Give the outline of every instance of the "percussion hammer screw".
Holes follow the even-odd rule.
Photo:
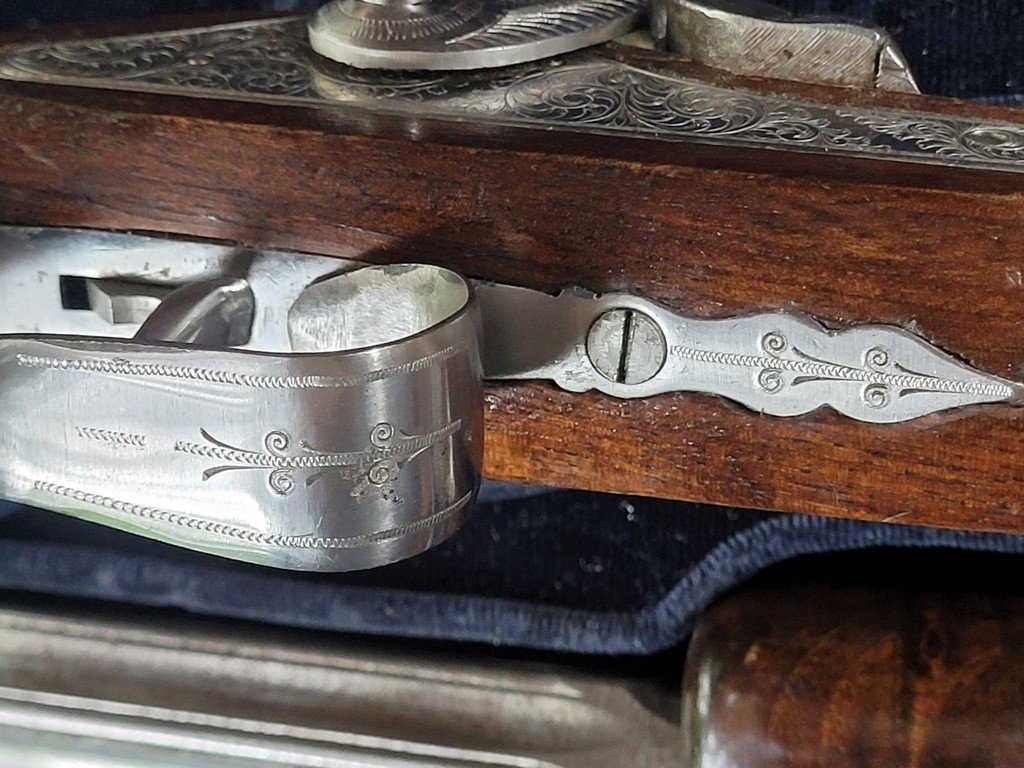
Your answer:
[[[589,359],[599,373],[607,379],[622,384],[641,384],[653,378],[663,368],[667,355],[667,345],[664,335],[655,321],[642,312],[632,309],[615,309],[602,314],[592,325],[588,335],[586,347]]]

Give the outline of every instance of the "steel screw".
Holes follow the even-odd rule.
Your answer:
[[[602,314],[591,326],[587,340],[587,355],[599,374],[612,381],[625,384],[640,384],[650,380],[662,369],[667,356],[667,345],[664,335],[653,319],[641,312],[631,309],[615,309]]]

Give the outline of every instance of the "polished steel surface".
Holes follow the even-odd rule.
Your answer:
[[[141,325],[163,302],[173,290],[166,286],[133,283],[115,279],[86,278],[83,282],[85,287],[88,307],[111,325]]]
[[[526,289],[483,283],[477,287],[484,315],[483,366],[488,379],[550,379],[569,392],[596,390],[616,398],[639,398],[683,390],[727,397],[755,411],[775,416],[798,416],[826,406],[854,419],[876,423],[893,423],[968,405],[1000,402],[1021,403],[1023,386],[973,369],[906,330],[890,326],[865,325],[834,331],[806,317],[783,312],[714,320],[685,317],[643,298],[624,294],[584,295],[577,291],[551,296]]]
[[[502,67],[554,56],[613,39],[637,29],[646,13],[647,0],[334,0],[321,8],[309,22],[310,45],[317,53],[344,64],[365,68],[409,70],[461,70]]]
[[[265,631],[208,629],[193,617],[186,625],[153,626],[127,619],[105,620],[0,609],[0,765],[39,768],[299,768],[678,768],[682,763],[678,686],[647,677],[617,676],[572,667],[497,660],[462,654],[413,652],[400,646],[371,646],[319,637],[315,647],[305,637],[286,641]]]
[[[417,136],[417,118],[430,117],[541,130],[554,129],[656,141],[753,148],[1024,173],[1024,124],[906,111],[820,103],[757,91],[731,88],[627,65],[590,51],[500,71],[461,73],[403,73],[361,70],[318,60],[309,48],[303,19],[284,19],[116,39],[29,46],[0,55],[0,78],[211,98],[309,105],[340,112],[393,114],[408,118],[409,135]]]
[[[189,284],[170,293],[146,316],[134,338],[138,341],[169,341],[210,346],[243,346],[249,342],[255,314],[255,297],[247,280],[239,277],[224,276]]]
[[[912,93],[920,93],[906,59],[887,31],[837,21],[799,18],[761,0],[656,0],[653,13],[655,37],[665,42],[668,48],[704,65],[742,75]]]
[[[0,227],[0,300],[4,304],[0,340],[0,492],[5,498],[52,509],[192,549],[277,567],[314,570],[345,570],[374,567],[416,554],[449,536],[468,514],[478,487],[482,445],[479,319],[473,292],[458,275],[430,266],[363,267],[351,262],[122,235]],[[178,286],[141,326],[111,320],[90,306],[66,306],[69,283],[112,279],[128,284]]]

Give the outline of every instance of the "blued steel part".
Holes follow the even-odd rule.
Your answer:
[[[120,278],[180,285],[230,273],[240,254],[227,247],[85,232],[0,228],[0,299],[6,307],[0,339],[0,492],[5,498],[59,511],[192,549],[272,566],[309,570],[348,570],[378,566],[416,554],[450,536],[469,513],[478,487],[482,450],[481,378],[478,347],[479,317],[473,292],[459,277],[438,268],[372,268],[386,281],[411,269],[423,269],[454,287],[452,312],[416,334],[374,343],[371,326],[355,339],[360,348],[301,353],[291,351],[289,310],[312,282],[341,269],[350,278],[358,264],[330,259],[268,253],[248,254],[247,284],[254,298],[250,341],[239,348],[216,348],[115,339],[139,330],[128,324],[113,326],[91,311],[61,307],[61,277]],[[322,309],[336,312],[340,324],[350,307],[342,302]],[[396,310],[393,303],[378,310],[381,323]],[[373,308],[360,306],[363,321]]]
[[[826,406],[859,421],[892,424],[940,411],[985,403],[1020,402],[1022,385],[971,368],[909,332],[893,326],[860,325],[835,332],[811,319],[787,312],[713,320],[686,317],[647,300],[632,295],[587,295],[576,291],[554,296],[510,286],[483,284],[477,288],[484,314],[484,368],[488,379],[549,379],[570,392],[596,391],[618,398],[642,398],[681,390],[723,396],[756,411],[775,416],[798,416]],[[607,318],[626,317],[629,311],[650,321],[660,332],[629,340],[647,345],[646,355],[628,348],[624,332],[608,332],[614,343],[595,343],[594,326]],[[623,351],[646,372],[631,379],[628,368],[621,368]]]
[[[647,0],[479,0],[335,0],[322,7],[309,22],[309,35],[312,48],[325,57],[360,68],[411,70],[463,70],[502,67],[563,54],[625,35],[638,27],[646,12]]]
[[[186,625],[11,610],[0,610],[0,765],[73,765],[85,768],[162,768],[259,767],[374,768],[677,768],[682,765],[678,679],[666,681],[581,667],[495,659],[468,651],[423,653],[404,646],[362,643],[354,640],[310,643],[291,634],[287,640],[268,630],[217,628],[191,617]]]
[[[372,72],[318,62],[308,47],[303,19],[284,19],[106,40],[23,47],[0,56],[0,77],[26,81],[248,101],[346,107],[407,116],[467,119],[480,123],[623,136],[661,142],[686,142],[731,147],[744,147],[1024,173],[1024,124],[888,109],[825,104],[661,74],[584,53],[563,62],[546,62],[487,73],[418,73]]]
[[[905,57],[887,31],[836,21],[795,17],[759,0],[657,0],[653,13],[655,34],[668,48],[704,65],[742,75],[912,93],[920,93]]]

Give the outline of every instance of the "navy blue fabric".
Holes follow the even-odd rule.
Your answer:
[[[701,611],[725,592],[771,565],[802,555],[883,548],[898,551],[930,549],[1024,555],[1024,538],[850,522],[566,491],[536,493],[526,489],[488,485],[485,500],[460,532],[440,547],[408,561],[364,573],[329,575],[296,574],[254,567],[192,553],[55,514],[0,503],[0,588],[152,606],[172,606],[197,613],[303,627],[393,636],[455,640],[589,654],[652,654],[685,639]],[[925,91],[1009,103],[1024,102],[1021,57],[1024,46],[1024,2],[1013,0],[775,0],[802,13],[836,13],[889,28],[898,37]],[[316,3],[299,0],[104,0],[75,4],[60,0],[9,0],[0,3],[0,30],[38,24],[200,11],[307,8]]]
[[[75,521],[60,520],[61,537],[47,541],[10,532],[0,538],[0,588],[186,609],[201,614],[269,622],[289,626],[413,638],[453,640],[594,655],[646,655],[672,647],[687,637],[700,613],[722,594],[771,565],[804,555],[880,548],[939,549],[1018,555],[1024,552],[1024,537],[973,533],[907,526],[888,526],[799,515],[758,516],[754,513],[733,513],[736,530],[710,546],[674,580],[666,579],[647,603],[617,610],[585,607],[589,601],[544,600],[528,593],[510,597],[462,582],[462,591],[437,590],[438,584],[409,579],[404,588],[376,584],[386,572],[401,572],[417,561],[434,558],[443,563],[481,543],[479,530],[501,528],[502,505],[487,505],[477,512],[474,523],[447,545],[416,559],[361,575],[311,576],[251,567],[181,551]],[[530,579],[517,547],[495,547],[480,583],[494,586],[493,575],[503,573]],[[701,532],[728,513],[676,505],[671,514],[700,514],[684,528]],[[8,522],[26,514],[38,523],[54,516],[47,513],[10,506],[5,509]],[[637,499],[613,499],[613,507],[635,519]],[[641,547],[631,552],[657,571],[663,564]],[[558,519],[559,530],[542,532],[560,537],[571,530],[572,519]],[[526,560],[531,569],[545,567],[534,552]],[[81,543],[89,537],[88,528],[100,537],[95,543]]]

